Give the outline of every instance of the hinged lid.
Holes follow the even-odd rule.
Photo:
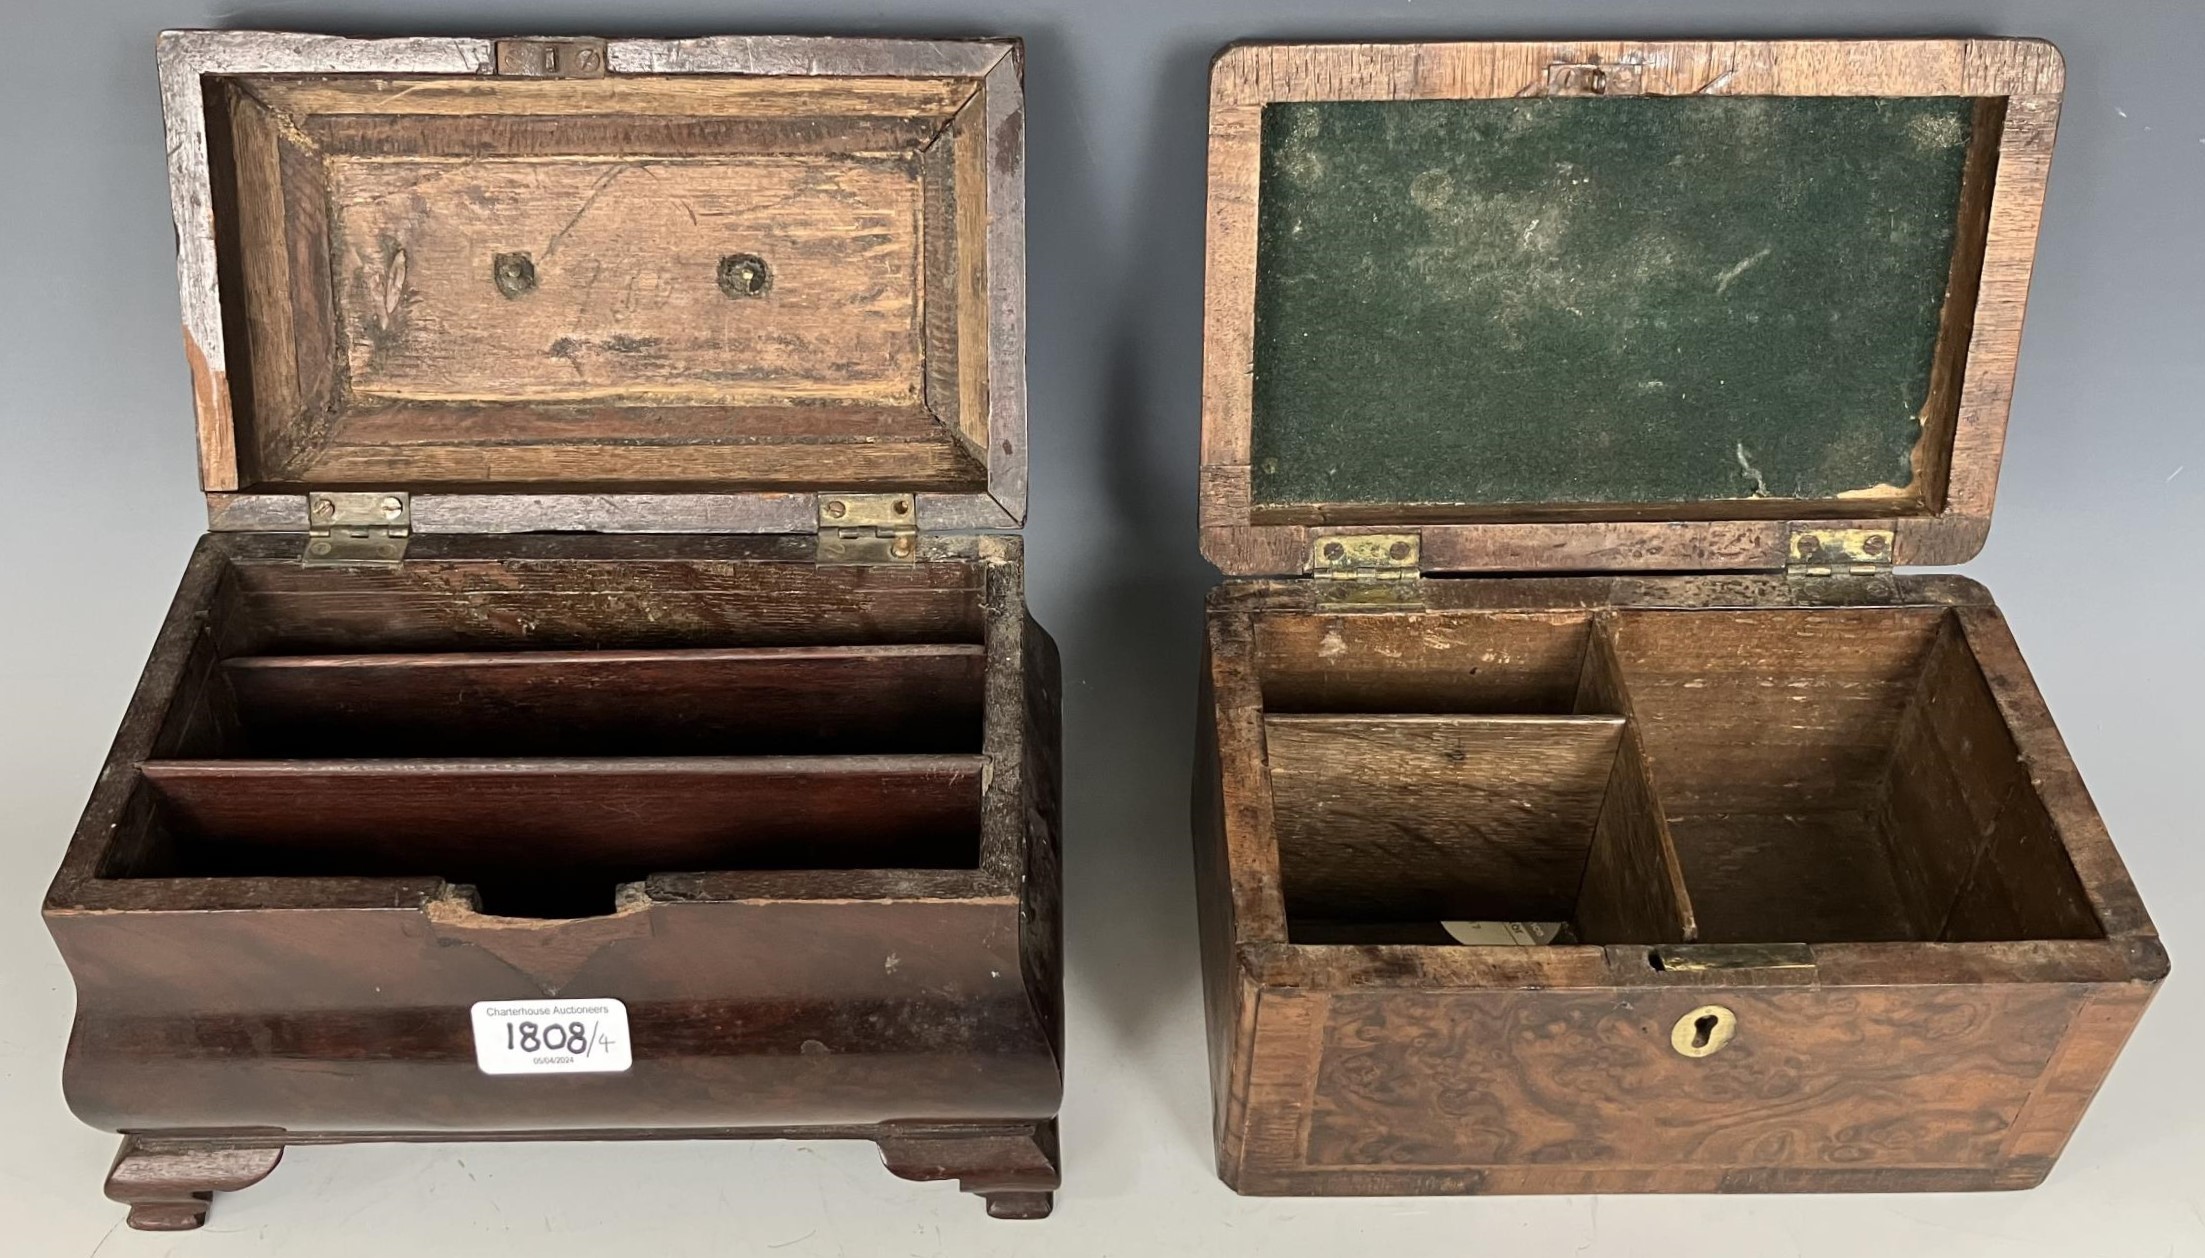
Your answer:
[[[1319,573],[1324,541],[1373,534],[1412,539],[1424,572],[1782,569],[1804,580],[1833,565],[1795,551],[1799,538],[1830,539],[1837,567],[1959,563],[1976,553],[1987,531],[2063,71],[2055,49],[2031,40],[1251,45],[1228,48],[1213,67],[1200,514],[1205,554],[1230,575]]]
[[[570,530],[805,533],[818,527],[823,489],[905,501],[916,526],[938,531],[1017,527],[1026,512],[1022,83],[1018,42],[728,37],[693,39],[353,39],[295,34],[190,31],[164,34],[160,47],[186,334],[196,393],[202,476],[215,529],[302,530],[311,493],[404,501],[411,532]]]

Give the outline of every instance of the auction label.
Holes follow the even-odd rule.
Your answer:
[[[632,1063],[627,1013],[624,1003],[616,999],[481,1001],[470,1008],[478,1067],[491,1075],[627,1071]]]

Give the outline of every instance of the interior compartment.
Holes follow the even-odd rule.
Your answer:
[[[1264,739],[1290,936],[1297,943],[1445,940],[1449,920],[1559,924],[1574,939],[1672,938],[1684,929],[1664,888],[1645,888],[1637,872],[1664,862],[1633,850],[1659,840],[1659,824],[1641,780],[1642,766],[1592,613],[1268,616],[1257,621],[1256,648]]]
[[[1254,617],[1255,654],[1264,758],[1290,940],[1302,943],[1447,942],[1443,920],[1568,923],[1565,940],[1588,943],[1793,943],[2081,938],[2102,933],[1956,617],[1942,606],[1737,610],[1648,608],[1598,612],[1265,613]]]
[[[479,541],[422,539],[427,551],[399,569],[306,569],[290,559],[245,558],[228,566],[142,774],[140,794],[107,857],[104,877],[436,877],[476,887],[487,913],[569,917],[611,911],[616,886],[658,874],[755,870],[978,869],[990,739],[983,703],[993,680],[988,640],[1002,613],[983,564],[956,560],[870,568],[724,559],[723,552],[773,548],[774,539],[675,541],[695,557],[593,559],[549,552],[625,549],[623,542],[508,542],[522,553],[495,560],[464,556]]]
[[[471,652],[248,656],[224,660],[221,673],[237,712],[238,754],[272,758],[383,755],[397,750],[413,756],[693,755],[978,752],[981,740],[984,647],[958,644],[568,651]]]
[[[1614,618],[1616,645],[1704,942],[1951,940],[2093,937],[2102,933],[1956,620],[1944,609],[1874,607],[1723,611],[1623,611]]]
[[[982,80],[966,77],[617,76],[590,80],[333,74],[215,76],[206,82],[208,153],[242,487],[619,487],[986,489],[987,335]]]
[[[615,886],[659,873],[741,869],[976,868],[983,758],[966,756],[544,760],[154,761],[143,768],[171,830],[172,876],[261,877],[401,877],[428,873],[478,889],[483,911],[508,916],[579,916],[611,910]]]
[[[1569,922],[1622,732],[1623,718],[1611,716],[1272,715],[1263,723],[1291,930],[1297,942],[1365,939],[1388,924],[1418,924],[1427,932],[1445,920]]]
[[[1572,714],[1595,618],[1587,611],[1408,616],[1365,613],[1341,616],[1266,615],[1255,622],[1255,642],[1263,708],[1266,713],[1407,713]]]

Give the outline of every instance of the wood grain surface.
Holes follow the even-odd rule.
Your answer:
[[[1460,920],[1570,921],[1575,917],[1579,885],[1624,723],[1619,716],[1268,715],[1264,725],[1281,873],[1289,917],[1378,922]]]
[[[1645,731],[1614,645],[1612,624],[1603,622],[1595,626],[1586,654],[1575,703],[1580,712],[1611,713],[1623,720],[1614,767],[1607,781],[1582,877],[1575,920],[1581,942],[1686,942],[1698,938],[1697,920],[1665,806],[1645,749]]]
[[[2051,987],[1929,992],[1693,988],[1634,1001],[1616,994],[1334,995],[1327,999],[1307,1141],[1307,1165],[1324,1168],[1541,1166],[1658,1169],[1673,1165],[1854,1170],[1882,1165],[1988,1167],[1999,1159],[2005,1133],[2038,1082],[2077,1003],[2072,990]],[[1703,1004],[1720,1004],[1737,1012],[1738,1038],[1713,1056],[1693,1060],[1673,1052],[1668,1035],[1675,1019]]]
[[[432,486],[451,494],[605,486],[632,493],[701,492],[740,501],[820,484],[929,492],[937,527],[1015,527],[1025,511],[1022,81],[1016,41],[614,40],[603,44],[598,78],[517,78],[482,40],[352,40],[246,32],[176,32],[161,43],[186,320],[211,518],[219,527],[252,527],[221,496],[298,486]],[[724,258],[762,259],[758,292],[731,295],[717,280]],[[533,528],[565,528],[556,491],[531,503]],[[504,258],[523,258],[533,275],[508,294],[492,276]]]
[[[1254,619],[1254,641],[1265,709],[1272,712],[1569,714],[1583,664],[1592,614],[1567,611],[1458,616],[1445,614],[1328,616],[1266,615]]]
[[[913,157],[740,156],[646,159],[581,157],[331,158],[327,160],[339,308],[351,394],[360,401],[629,401],[738,406],[796,402],[900,406],[921,401],[918,266],[921,225],[919,168]],[[736,252],[764,258],[770,279],[760,297],[730,298],[717,281],[720,259]],[[535,289],[509,298],[492,281],[490,259],[509,250],[531,254]]]

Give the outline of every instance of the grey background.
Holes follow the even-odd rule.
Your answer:
[[[0,81],[0,468],[6,476],[0,667],[0,1249],[22,1254],[1246,1254],[1251,1253],[2205,1255],[2205,1017],[2192,976],[2205,904],[2193,811],[2205,755],[2205,602],[2196,556],[2205,550],[2205,263],[2195,240],[2205,221],[2205,9],[2194,0],[2057,3],[1582,3],[1110,0],[653,4],[550,3],[173,5],[14,0]],[[68,1115],[56,1082],[72,997],[36,911],[193,541],[201,531],[151,41],[162,26],[250,26],[358,33],[1012,33],[1028,39],[1032,437],[1031,603],[1064,647],[1068,709],[1070,1088],[1063,1114],[1067,1184],[1050,1223],[996,1223],[954,1189],[893,1180],[863,1145],[424,1146],[297,1150],[263,1186],[221,1202],[204,1233],[133,1235],[97,1190],[114,1142]],[[2019,1195],[1308,1201],[1236,1199],[1211,1174],[1186,820],[1200,597],[1214,578],[1194,546],[1206,62],[1232,38],[2004,34],[2051,37],[2068,55],[2070,88],[2045,216],[1997,526],[1973,573],[1998,595],[2176,961],[2175,973],[2047,1185]]]

